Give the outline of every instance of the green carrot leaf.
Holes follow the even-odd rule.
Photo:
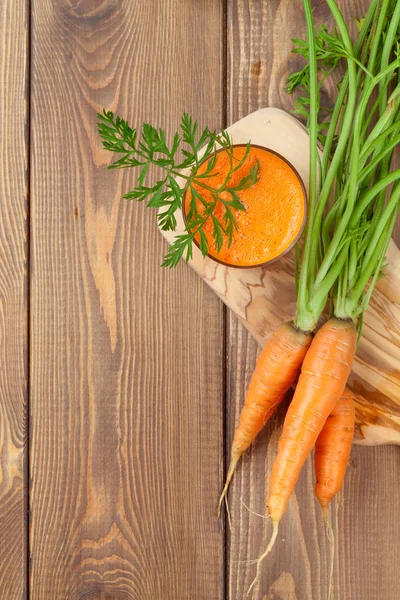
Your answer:
[[[125,194],[124,199],[146,201],[148,206],[159,210],[157,217],[159,226],[163,230],[175,231],[177,224],[176,212],[182,209],[185,189],[189,189],[191,194],[185,232],[176,237],[165,258],[164,266],[174,267],[182,257],[187,260],[191,259],[194,236],[198,233],[201,250],[204,256],[208,253],[208,241],[204,229],[206,223],[211,218],[213,222],[213,240],[218,251],[222,248],[224,237],[231,245],[237,224],[231,209],[246,210],[237,195],[238,191],[253,186],[258,177],[258,163],[246,172],[240,182],[230,192],[231,200],[225,208],[223,223],[218,221],[214,213],[218,205],[226,202],[226,194],[230,179],[235,171],[243,165],[250,151],[250,144],[241,160],[235,159],[232,139],[226,131],[222,130],[217,133],[206,127],[200,132],[197,121],[186,113],[181,116],[180,133],[175,132],[170,145],[164,130],[147,123],[142,124],[139,137],[136,129],[131,127],[127,121],[106,110],[98,114],[98,130],[104,149],[121,155],[108,167],[112,169],[125,168],[139,168],[136,186]],[[220,146],[227,153],[230,166],[224,182],[213,187],[208,184],[216,175],[217,151]],[[160,179],[153,185],[146,185],[150,165],[164,171],[164,178]],[[186,182],[186,187],[180,186],[177,181],[178,176]],[[200,150],[203,161],[208,161],[201,169]]]

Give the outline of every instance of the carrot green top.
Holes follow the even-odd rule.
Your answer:
[[[298,176],[288,163],[272,152],[265,149],[252,146],[251,150],[242,166],[232,174],[229,185],[234,187],[258,160],[258,179],[254,185],[237,193],[246,210],[233,210],[237,223],[237,229],[230,247],[226,238],[219,253],[215,246],[213,236],[213,223],[211,219],[203,226],[209,247],[209,254],[228,264],[239,266],[255,266],[276,258],[284,252],[294,243],[300,232],[304,221],[305,211],[305,196],[302,184]],[[227,152],[223,150],[218,153],[216,163],[209,177],[202,179],[202,182],[213,188],[219,187],[229,171],[230,161]],[[234,160],[240,161],[245,154],[246,146],[234,147]],[[221,221],[224,208],[222,203],[218,203],[214,211],[215,216]],[[185,200],[185,208],[187,213],[192,198],[190,190],[188,190]],[[211,193],[202,189],[202,195],[205,200],[212,200]],[[200,175],[206,171],[208,160],[200,166],[198,173]],[[197,209],[201,212],[202,208],[199,199]],[[228,192],[222,192],[221,199],[225,193],[229,201]]]

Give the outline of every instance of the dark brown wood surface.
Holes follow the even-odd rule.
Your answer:
[[[26,470],[27,452],[27,400],[28,316],[27,287],[28,279],[27,264],[28,256],[27,205],[28,165],[27,155],[28,143],[28,8],[25,0],[3,0],[0,4],[0,71],[1,75],[0,96],[0,599],[20,600],[24,598],[26,590],[27,524],[26,498],[27,486]]]
[[[0,243],[0,600],[243,600],[256,570],[251,562],[265,547],[271,528],[261,516],[285,407],[273,418],[240,465],[230,492],[233,531],[219,530],[215,511],[234,428],[258,351],[254,341],[214,295],[184,264],[171,273],[159,268],[166,246],[157,229],[155,215],[144,207],[120,199],[133,182],[132,173],[106,171],[111,157],[103,151],[96,130],[96,112],[106,106],[139,125],[144,119],[174,132],[184,109],[212,127],[224,126],[267,104],[290,109],[290,101],[283,90],[286,74],[295,66],[290,39],[306,30],[300,0],[6,0],[0,3],[1,54],[0,127],[1,148]],[[337,543],[334,600],[397,600],[400,596],[400,522],[399,517],[400,456],[398,447],[354,448],[335,525]],[[265,600],[326,600],[330,554],[320,512],[313,498],[312,461],[307,463],[282,525],[275,551],[266,563],[253,598]],[[362,15],[368,1],[340,0],[346,18]],[[315,0],[315,15],[327,22],[326,3]],[[29,473],[24,473],[29,442]],[[29,420],[25,417],[29,388]],[[29,530],[25,517],[30,510]]]
[[[336,536],[336,551],[333,599],[338,600],[395,600],[400,597],[400,572],[397,566],[400,556],[400,540],[399,500],[395,491],[400,489],[400,452],[398,447],[359,448],[354,445],[334,528]],[[305,29],[301,0],[279,1],[232,0],[229,4],[228,19],[228,43],[229,53],[228,122],[232,123],[260,107],[268,105],[291,109],[291,100],[284,91],[286,76],[296,67],[297,59],[291,55],[291,38],[304,36]],[[262,576],[253,596],[264,600],[326,600],[329,576],[330,551],[320,509],[313,495],[314,476],[311,457],[303,471],[282,523],[274,552],[264,563]],[[286,406],[272,419],[243,460],[233,484],[230,497],[234,527],[228,543],[228,574],[227,599],[244,600],[249,586],[255,576],[255,566],[247,564],[264,550],[271,534],[271,525],[253,512],[265,515],[265,500],[268,490],[269,475],[275,455]],[[255,364],[258,346],[232,314],[228,313],[228,397],[227,453],[240,412],[245,391]],[[367,0],[341,0],[338,4],[347,20],[362,16],[369,4]],[[331,21],[326,3],[315,0],[313,13],[319,21],[327,24]]]

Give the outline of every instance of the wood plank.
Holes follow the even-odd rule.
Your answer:
[[[28,292],[27,284],[28,252],[27,225],[28,209],[27,191],[28,107],[27,103],[28,87],[28,13],[26,0],[4,0],[0,5],[0,71],[1,75],[0,98],[0,140],[1,154],[0,177],[1,184],[0,201],[0,436],[0,596],[3,600],[18,600],[25,597],[26,590],[27,522],[26,503],[25,499],[27,482],[26,472],[27,428],[28,327],[27,314]]]
[[[32,548],[31,593],[32,600],[86,599],[179,600],[222,597],[223,554],[215,513],[222,472],[223,352],[223,309],[217,297],[184,265],[170,273],[159,267],[166,245],[157,231],[155,213],[119,198],[133,183],[132,173],[105,171],[111,157],[102,148],[96,132],[96,112],[106,106],[138,124],[144,119],[173,132],[184,109],[213,127],[222,125],[223,2],[171,0],[167,3],[125,0],[66,2],[62,0],[33,1],[32,194],[33,254],[32,296],[32,424],[31,471]]]
[[[397,568],[400,552],[399,500],[392,491],[400,485],[400,461],[397,447],[353,448],[350,467],[346,479],[336,527],[337,551],[334,581],[334,598],[394,600],[400,595],[400,575]],[[287,73],[295,68],[297,59],[290,55],[292,37],[300,37],[305,31],[301,0],[228,0],[228,122],[232,123],[248,113],[264,106],[272,105],[291,110],[290,101],[283,89]],[[264,565],[262,577],[253,597],[265,600],[326,600],[330,554],[319,508],[313,498],[313,482],[312,461],[308,460],[282,524],[274,552]],[[265,547],[270,534],[270,525],[247,509],[264,514],[269,475],[277,449],[277,444],[286,407],[282,407],[278,414],[272,419],[240,464],[230,495],[233,529],[228,550],[228,599],[233,600],[243,599],[255,574],[255,567],[247,562],[257,557]],[[248,383],[255,364],[258,347],[235,317],[229,314],[227,346],[229,350],[227,373],[228,422],[227,433],[228,451]],[[342,1],[338,2],[346,17],[362,15],[368,2]],[[326,3],[316,1],[314,11],[321,22],[328,22]]]

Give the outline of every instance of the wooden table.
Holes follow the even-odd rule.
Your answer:
[[[171,273],[158,267],[167,246],[157,231],[155,213],[120,198],[133,182],[133,173],[105,171],[111,156],[102,150],[96,131],[96,112],[106,106],[139,125],[144,118],[173,132],[184,109],[213,128],[225,125],[264,105],[291,107],[283,88],[286,75],[295,64],[290,39],[305,32],[301,0],[2,0],[0,7],[0,138],[1,142],[0,255],[0,599],[4,600],[244,600],[255,567],[245,563],[261,553],[270,531],[267,523],[247,509],[263,513],[267,478],[275,452],[283,410],[270,423],[243,460],[230,492],[234,531],[219,531],[215,509],[234,427],[257,353],[256,344],[211,291],[183,264]],[[400,596],[400,460],[398,447],[354,448],[337,518],[337,554],[335,566],[335,600],[397,600]],[[274,553],[266,563],[255,598],[266,600],[326,600],[330,551],[320,513],[313,498],[312,464],[308,461],[287,512]],[[340,0],[346,16],[362,16],[368,0]],[[321,21],[328,22],[326,3],[315,0],[315,13]]]

